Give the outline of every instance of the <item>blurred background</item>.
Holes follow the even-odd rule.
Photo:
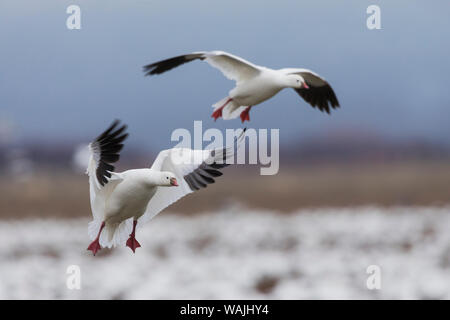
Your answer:
[[[55,299],[232,298],[312,299],[339,298],[450,299],[450,124],[450,98],[448,94],[450,10],[447,1],[436,1],[431,5],[416,1],[271,1],[183,2],[143,1],[46,1],[3,0],[0,4],[0,284],[0,299],[40,298]],[[84,146],[117,118],[129,125],[129,136],[117,170],[149,166],[159,151],[176,145],[169,139],[176,128],[193,129],[193,120],[203,120],[203,128],[241,128],[240,121],[211,121],[211,105],[225,96],[234,84],[208,65],[196,61],[157,77],[145,78],[141,66],[169,57],[200,50],[224,50],[270,68],[307,67],[328,79],[335,91],[342,107],[328,116],[309,106],[292,90],[285,90],[253,111],[248,128],[280,128],[280,172],[274,176],[259,176],[259,166],[238,166],[227,168],[223,177],[213,186],[184,198],[139,230],[137,238],[142,246],[134,256],[128,248],[104,249],[94,258],[85,249],[89,243],[86,226],[90,218],[88,182],[84,172]],[[383,274],[381,290],[367,290],[367,266],[379,265]],[[68,290],[66,268],[73,264],[81,266],[82,290]],[[368,30],[366,8],[374,3],[381,7],[381,30]],[[81,30],[66,29],[67,7],[74,4],[81,7]]]

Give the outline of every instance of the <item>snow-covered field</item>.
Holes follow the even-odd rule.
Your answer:
[[[394,209],[362,208],[301,211],[296,214],[283,215],[272,212],[257,212],[236,207],[220,212],[187,217],[179,215],[162,214],[138,231],[137,238],[143,246],[134,254],[127,248],[103,249],[95,258],[87,250],[87,220],[26,220],[10,222],[0,221],[0,299],[6,299],[161,299],[257,299],[261,298],[278,299],[337,299],[376,299],[383,298],[406,299],[450,299],[450,208],[398,208]],[[381,290],[369,290],[366,285],[368,265],[378,265],[381,269]],[[66,285],[68,265],[79,265],[81,272],[81,290],[69,290]]]

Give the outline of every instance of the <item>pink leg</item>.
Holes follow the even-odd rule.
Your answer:
[[[105,222],[102,222],[100,229],[96,238],[88,247],[87,250],[91,250],[92,251],[94,256],[101,248],[100,243],[99,245],[99,240],[101,232],[105,226]]]
[[[222,111],[225,106],[231,101],[232,101],[232,98],[229,98],[225,103],[224,105],[223,105],[219,108],[215,110],[211,116],[212,117],[213,117],[215,121],[220,117],[222,117]]]
[[[251,106],[250,106],[245,109],[245,110],[241,112],[240,117],[243,124],[246,120],[249,121],[250,121],[249,113],[251,108],[253,107]]]
[[[130,247],[133,252],[134,254],[136,249],[136,248],[141,247],[141,246],[137,240],[135,238],[135,230],[137,222],[137,220],[133,220],[133,227],[131,235],[130,233],[130,238],[127,240],[126,245],[126,246]]]

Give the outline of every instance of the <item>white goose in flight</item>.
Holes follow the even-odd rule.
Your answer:
[[[113,164],[119,160],[119,153],[123,146],[123,142],[129,134],[125,133],[126,125],[120,126],[117,119],[113,124],[89,145],[90,157],[87,172],[89,176],[91,206],[93,217],[93,221],[89,223],[89,236],[93,241],[87,249],[92,251],[94,255],[103,247],[111,247],[123,244],[129,235],[126,245],[134,252],[140,245],[135,237],[136,225],[149,220],[171,204],[186,195],[215,182],[214,178],[223,175],[219,170],[227,166],[227,162],[235,153],[234,146],[220,149],[208,150],[193,150],[186,148],[176,148],[160,151],[151,168],[135,169],[122,172],[114,172]],[[238,147],[244,138],[244,130],[238,138]]]
[[[284,88],[292,88],[307,102],[313,107],[317,107],[321,111],[330,112],[330,108],[339,108],[339,103],[335,94],[328,82],[317,74],[307,69],[293,68],[287,68],[276,70],[254,64],[234,55],[221,51],[213,51],[209,52],[196,52],[171,58],[144,66],[146,76],[160,74],[193,60],[204,60],[214,67],[220,70],[227,78],[236,82],[236,86],[230,91],[228,96],[213,105],[214,110],[212,117],[216,120],[221,116],[224,120],[233,119],[240,116],[242,122],[250,120],[249,113],[252,107],[272,97]]]

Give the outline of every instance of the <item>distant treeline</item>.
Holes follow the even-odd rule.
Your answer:
[[[323,137],[286,145],[280,145],[280,160],[285,164],[298,164],[300,159],[302,164],[313,163],[330,164],[344,162],[355,162],[359,163],[382,162],[414,160],[443,160],[450,159],[450,146],[419,140],[397,141],[354,136],[356,137]],[[34,143],[20,146],[0,146],[0,171],[7,170],[8,166],[16,161],[25,159],[31,162],[35,168],[44,167],[49,167],[72,170],[73,164],[74,151],[78,145],[77,143],[55,144]],[[152,152],[141,151],[128,145],[124,150],[119,166],[146,166],[150,164],[158,151]]]

